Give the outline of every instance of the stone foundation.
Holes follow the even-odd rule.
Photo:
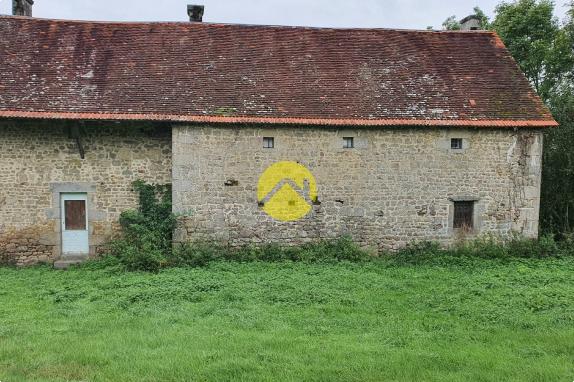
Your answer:
[[[0,264],[6,264],[22,266],[42,262],[47,263],[52,262],[60,255],[54,252],[55,245],[48,239],[55,230],[53,222],[46,222],[45,224],[28,227],[18,230],[14,229],[0,234]]]

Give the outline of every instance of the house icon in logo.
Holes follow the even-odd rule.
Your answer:
[[[274,164],[267,168],[261,176],[259,180],[257,192],[258,200],[260,207],[270,216],[279,221],[294,221],[303,218],[311,211],[313,202],[317,200],[317,187],[315,179],[311,172],[305,167],[299,163],[287,161],[283,161]]]

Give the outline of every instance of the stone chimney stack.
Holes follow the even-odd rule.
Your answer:
[[[32,7],[34,3],[34,0],[12,0],[12,9],[13,15],[18,16],[26,16],[31,17],[32,15]]]
[[[460,20],[461,30],[467,31],[476,30],[482,30],[481,25],[480,18],[476,15],[470,15]]]
[[[202,20],[204,12],[204,6],[202,5],[189,5],[187,6],[187,10],[190,20],[190,22],[202,22]]]

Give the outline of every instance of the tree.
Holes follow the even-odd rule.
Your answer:
[[[574,149],[572,145],[574,141],[574,62],[574,2],[571,2],[568,17],[557,37],[560,41],[550,56],[551,66],[554,71],[549,74],[556,77],[554,86],[548,92],[547,102],[560,126],[546,134],[544,147],[542,191],[541,200],[541,221],[543,231],[554,232],[571,233],[574,227]]]
[[[574,92],[570,89],[555,95],[551,101],[553,115],[560,125],[558,128],[553,129],[546,134],[544,144],[541,201],[541,227],[543,232],[555,232],[570,233],[574,227],[574,150],[572,146],[574,139]]]
[[[496,7],[496,18],[491,26],[501,37],[508,49],[543,100],[547,101],[555,87],[560,83],[564,74],[568,72],[568,67],[572,65],[573,61],[571,41],[565,28],[561,28],[557,19],[553,17],[554,4],[549,0],[519,0],[511,3],[503,2]]]
[[[456,15],[453,15],[449,17],[442,23],[443,29],[448,30],[460,30],[461,26],[458,20]]]

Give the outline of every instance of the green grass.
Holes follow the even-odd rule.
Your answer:
[[[225,380],[407,381],[574,381],[574,258],[568,258],[492,260],[470,259],[413,265],[398,264],[388,260],[361,264],[247,263],[214,263],[204,268],[165,270],[157,274],[120,272],[114,268],[99,268],[94,265],[62,272],[43,267],[27,269],[0,268],[0,381],[139,381]]]

